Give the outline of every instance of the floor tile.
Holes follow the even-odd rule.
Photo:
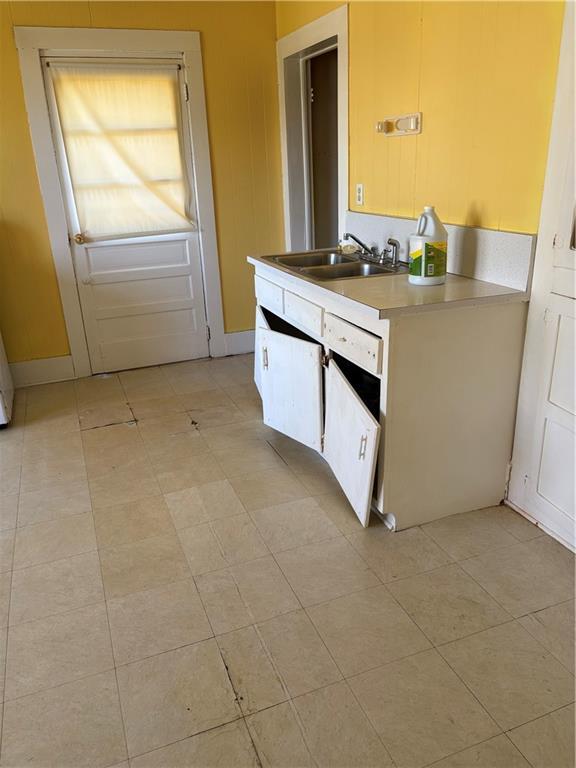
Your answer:
[[[440,647],[439,651],[501,727],[507,730],[572,702],[574,698],[574,677],[527,632],[518,623],[514,622],[499,626]]]
[[[226,407],[233,404],[231,398],[220,388],[213,386],[204,390],[199,390],[193,393],[187,393],[179,396],[179,400],[183,405],[183,409],[188,412],[219,407]]]
[[[9,572],[0,575],[0,627],[4,627],[8,624],[9,612],[10,597],[12,574]]]
[[[101,602],[63,614],[25,623],[10,628],[6,672],[6,699],[17,698],[111,669],[114,665],[105,603]]]
[[[353,678],[349,682],[360,703],[383,740],[398,768],[418,768],[498,734],[499,729],[451,669],[434,649],[386,665]]]
[[[523,516],[512,509],[504,505],[491,508],[490,512],[504,529],[513,536],[520,541],[525,541],[545,535],[543,531],[539,527]]]
[[[96,550],[96,540],[93,520],[91,512],[58,520],[39,523],[17,529],[14,556],[14,568],[25,568]]]
[[[174,527],[170,514],[162,496],[155,496],[119,505],[97,509],[94,513],[94,520],[98,547],[103,548],[123,544],[174,532]]]
[[[456,560],[460,560],[472,557],[503,547],[515,544],[518,540],[505,530],[489,509],[480,510],[453,515],[435,521],[422,526],[423,531]]]
[[[192,575],[196,576],[213,571],[225,568],[228,564],[210,523],[204,523],[187,528],[178,530],[178,536]]]
[[[575,714],[574,705],[570,705],[512,730],[508,735],[513,742],[529,761],[533,768],[573,768],[575,761],[574,737],[575,725]]]
[[[135,471],[139,469],[145,472],[149,472],[150,466],[146,450],[142,441],[130,443],[122,443],[101,448],[86,450],[86,456],[87,476],[90,481],[104,475],[109,475],[113,476],[120,471]]]
[[[160,494],[160,488],[153,476],[152,467],[146,463],[131,469],[125,469],[113,470],[97,477],[91,478],[89,482],[92,504],[94,509],[128,503],[133,501]]]
[[[139,445],[141,441],[138,425],[134,422],[107,426],[96,429],[84,431],[81,436],[85,454],[87,459],[97,460],[100,456],[105,455],[106,450],[115,446],[123,444]]]
[[[203,447],[208,448],[188,414],[184,413],[176,413],[166,416],[138,420],[138,430],[145,444],[150,445],[176,435],[189,434],[193,436]]]
[[[130,407],[125,403],[120,402],[114,403],[103,403],[97,402],[80,408],[79,413],[80,429],[83,430],[91,429],[134,420],[134,414]]]
[[[263,768],[312,768],[316,765],[306,745],[303,735],[303,730],[295,714],[294,706],[291,702],[280,704],[245,718]]]
[[[523,617],[518,622],[573,674],[575,665],[574,649],[575,645],[575,614],[573,601],[568,601]]]
[[[269,554],[269,550],[251,519],[247,514],[215,520],[211,523],[213,532],[218,541],[226,563],[231,565],[249,561]]]
[[[290,470],[286,469],[271,469],[252,474],[247,474],[231,478],[231,484],[248,512],[303,498],[311,495]]]
[[[385,582],[429,571],[452,562],[452,559],[418,528],[413,528],[398,532],[391,532],[383,525],[376,525],[348,537],[349,541],[360,555]]]
[[[117,673],[129,755],[135,756],[239,718],[240,711],[215,640],[208,640],[119,667]]]
[[[314,497],[316,501],[323,511],[336,527],[344,534],[350,534],[362,532],[362,526],[354,511],[345,496],[342,492],[323,494]]]
[[[490,552],[482,556],[462,562],[462,567],[468,573],[507,610],[514,616],[518,617],[550,606],[574,598],[574,556],[564,547],[546,535],[508,548]]]
[[[0,702],[4,702],[5,674],[5,670],[7,646],[7,642],[8,628],[5,626],[0,628]],[[1,726],[0,728],[0,737],[1,735]],[[1,714],[1,706],[0,708],[0,716]]]
[[[274,430],[264,425],[261,419],[244,420],[241,424],[231,424],[201,428],[201,434],[213,451],[224,450],[240,450],[260,446],[271,436],[277,434]]]
[[[18,494],[21,489],[20,484],[21,472],[21,468],[19,465],[18,467],[5,469],[0,466],[0,496]]]
[[[315,628],[304,611],[300,610],[277,617],[258,625],[258,631],[275,664],[277,670],[292,697],[300,695],[340,680],[342,676]]]
[[[318,765],[345,768],[381,768],[393,765],[389,755],[346,683],[341,682],[305,695],[295,699],[293,703],[303,728],[309,749]]]
[[[143,442],[149,458],[156,472],[168,472],[172,467],[180,466],[190,457],[208,455],[209,450],[199,431],[191,428],[176,433],[152,437],[144,435]]]
[[[208,453],[194,455],[185,455],[176,462],[172,461],[165,465],[154,464],[154,468],[157,480],[164,494],[214,481],[224,479],[223,473],[213,455]]]
[[[434,763],[434,768],[471,768],[475,765],[479,768],[531,768],[530,765],[505,735],[500,735],[469,748]]]
[[[253,618],[242,597],[232,574],[229,569],[211,572],[195,577],[195,581],[203,604],[214,632],[217,635],[253,624]]]
[[[174,523],[177,529],[188,527],[212,520],[229,517],[246,513],[244,508],[228,480],[220,480],[170,493],[165,496]]]
[[[11,570],[13,566],[15,540],[16,534],[15,530],[6,530],[0,532],[0,573],[6,572]]]
[[[27,464],[35,464],[42,461],[72,461],[82,459],[82,443],[80,433],[73,434],[57,434],[38,439],[32,442],[28,442],[23,448],[22,455],[22,463]]]
[[[180,543],[174,533],[100,550],[102,573],[107,600],[188,578],[190,574]]]
[[[272,557],[265,557],[260,559],[231,567],[230,569],[243,600],[247,607],[254,622],[263,621],[299,608],[300,604],[278,566]]]
[[[13,574],[10,610],[10,625],[63,613],[94,603],[102,601],[104,597],[100,567],[97,552],[88,553],[16,571]]]
[[[231,478],[273,469],[286,469],[286,465],[281,458],[267,442],[261,442],[255,445],[214,451],[214,454],[226,477]]]
[[[339,530],[327,517],[314,499],[308,498],[254,511],[251,515],[265,541],[272,552],[278,552],[296,547],[337,537],[341,535]]]
[[[24,493],[37,490],[45,490],[61,484],[78,482],[86,479],[86,469],[83,457],[65,460],[51,459],[46,459],[30,464],[23,464],[20,486],[20,492]]]
[[[18,507],[18,502],[19,498],[18,494],[0,496],[0,530],[9,530],[15,528],[17,523]]]
[[[269,656],[260,639],[259,635],[254,627],[246,627],[218,637],[217,642],[242,711],[244,715],[250,714],[285,701],[288,695],[270,660]]]
[[[357,674],[385,663],[430,648],[430,643],[416,625],[397,603],[383,585],[365,590],[307,609],[308,614],[345,677]]]
[[[189,768],[194,765],[203,768],[250,768],[260,768],[261,764],[255,752],[244,722],[240,720],[230,723],[151,752],[131,760],[131,768]]]
[[[340,485],[330,469],[326,466],[318,465],[314,465],[310,472],[296,473],[296,476],[308,491],[311,496],[334,494],[338,493],[340,489]]]
[[[108,612],[115,662],[119,665],[134,661],[206,639],[212,636],[212,631],[196,588],[192,580],[184,580],[152,589],[135,593],[108,601]]]
[[[112,670],[88,678],[5,703],[1,765],[5,768],[18,768],[32,764],[48,768],[103,768],[120,762],[126,758],[126,751],[115,676]]]
[[[164,396],[138,399],[134,399],[129,396],[131,410],[137,420],[151,418],[157,418],[187,411],[181,397],[171,393]]]
[[[432,642],[437,645],[457,639],[505,622],[510,620],[511,616],[502,608],[470,577],[456,564],[439,568],[433,571],[393,582],[388,585],[391,592],[406,611]]]
[[[380,584],[378,579],[345,539],[340,538],[305,546],[279,553],[276,558],[284,574],[303,605],[308,606]]]
[[[18,527],[50,520],[60,519],[74,515],[89,512],[92,508],[88,485],[87,481],[83,480],[71,484],[63,483],[53,486],[47,491],[35,491],[20,494],[18,512]]]

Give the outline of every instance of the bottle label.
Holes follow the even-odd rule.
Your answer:
[[[423,247],[410,252],[409,263],[409,274],[414,276],[425,277],[438,277],[446,274],[446,265],[447,245],[447,241],[437,241],[435,242],[424,242]]]

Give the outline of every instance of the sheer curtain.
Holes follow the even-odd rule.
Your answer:
[[[111,64],[61,64],[50,62],[49,71],[52,79],[76,208],[82,233],[88,238],[157,233],[194,228],[187,214],[188,185],[185,176],[179,127],[179,84],[177,67]]]

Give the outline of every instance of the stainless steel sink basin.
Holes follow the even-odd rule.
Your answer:
[[[302,252],[267,256],[265,259],[306,278],[322,281],[337,280],[388,275],[405,273],[408,269],[405,265],[393,267],[389,264],[378,264],[364,260],[357,254],[345,254],[334,248]]]
[[[384,265],[361,261],[353,261],[355,262],[344,264],[338,264],[333,266],[305,268],[300,270],[301,274],[323,281],[363,277],[379,276],[393,274],[397,274],[406,270],[401,267],[395,269],[391,267]]]
[[[325,252],[302,253],[275,257],[274,259],[277,263],[290,268],[313,267],[318,266],[337,265],[356,261],[353,257],[336,252],[325,251]]]

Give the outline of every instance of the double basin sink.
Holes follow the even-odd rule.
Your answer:
[[[380,276],[405,272],[407,268],[403,265],[395,266],[368,261],[355,254],[345,254],[336,249],[321,250],[266,257],[269,261],[273,261],[279,265],[303,276],[321,281]]]

